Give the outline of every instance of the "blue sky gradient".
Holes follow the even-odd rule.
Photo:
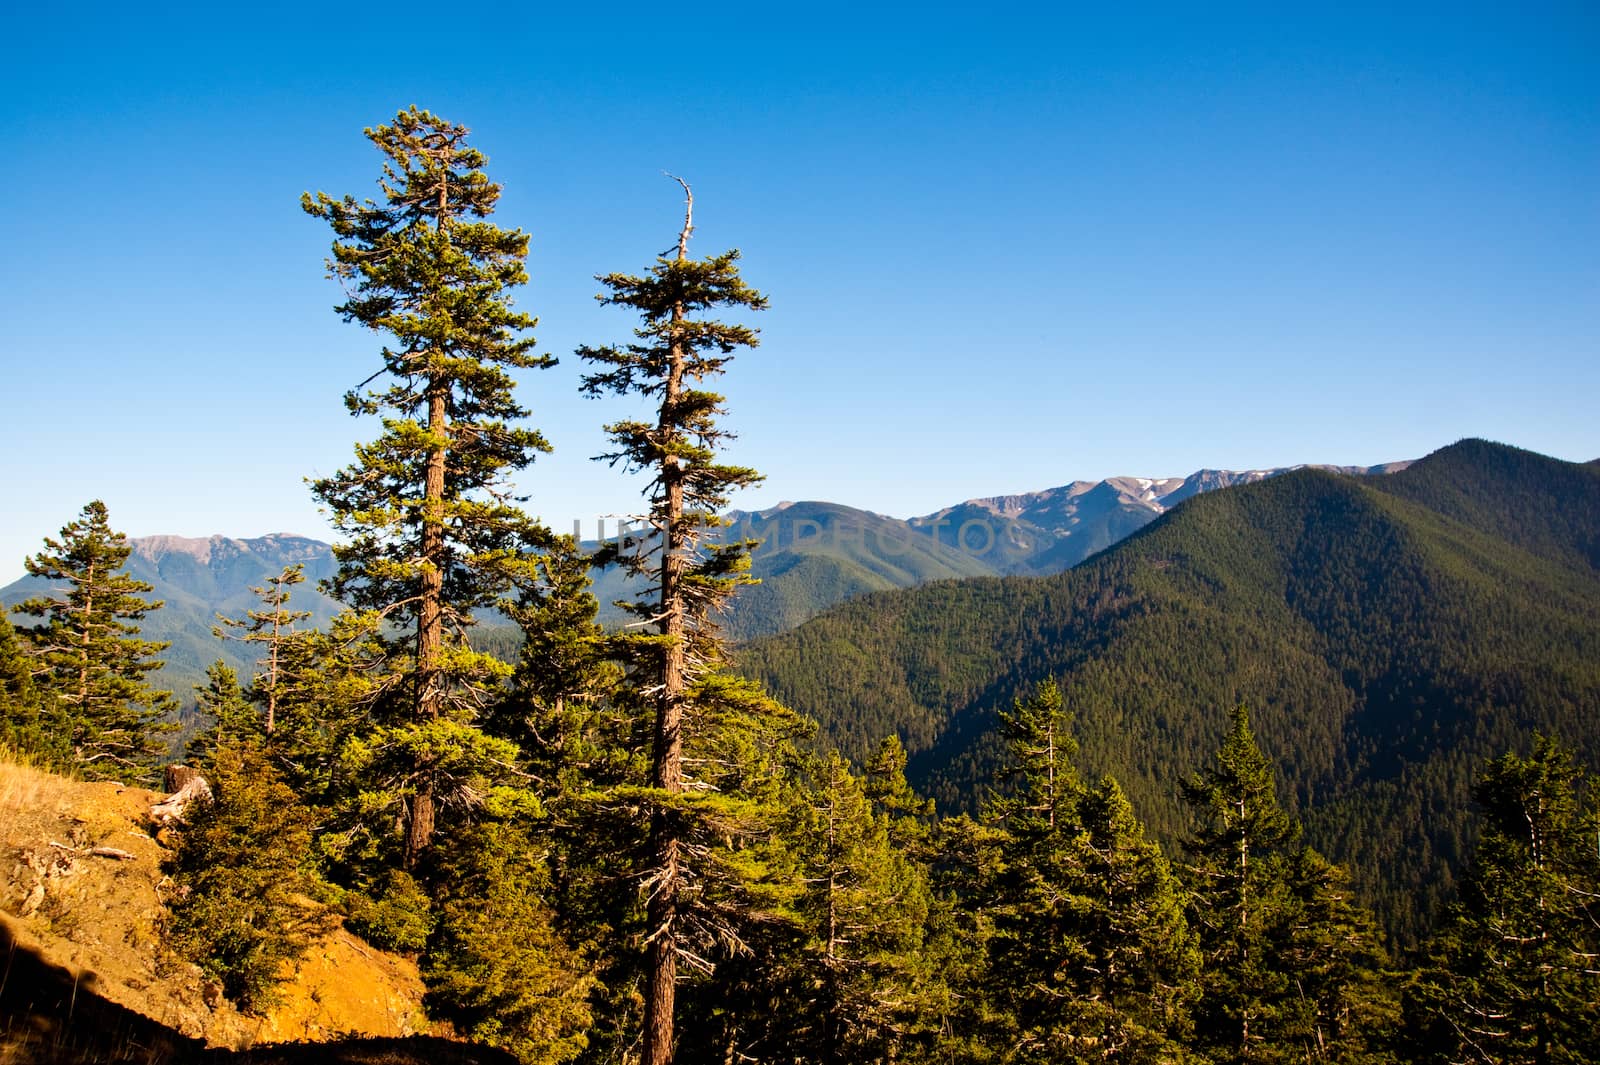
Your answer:
[[[1600,457],[1600,11],[1591,4],[1334,7],[1307,15],[1272,6],[1014,7],[991,16],[940,6],[757,8],[462,6],[436,29],[437,5],[370,8],[75,7],[69,19],[34,6],[9,16],[0,98],[7,137],[0,233],[0,365],[18,456],[0,535],[0,581],[93,497],[131,534],[328,534],[301,479],[338,469],[376,429],[346,415],[339,397],[375,369],[378,338],[337,320],[338,288],[323,275],[329,232],[297,207],[303,190],[373,195],[380,158],[359,133],[413,102],[471,126],[505,192],[497,220],[532,234],[531,284],[518,295],[560,367],[528,375],[520,394],[558,450],[518,479],[534,510],[561,528],[638,508],[635,484],[590,459],[623,406],[579,397],[575,345],[625,339],[632,321],[595,305],[594,273],[643,270],[674,238],[681,206],[667,169],[695,183],[699,253],[741,247],[748,280],[771,296],[760,350],[738,359],[726,381],[737,460],[769,476],[740,506],[817,497],[908,517],[975,495],[1038,489],[1081,478],[1324,462],[1364,464],[1417,456],[1466,435],[1485,436],[1577,461]]]

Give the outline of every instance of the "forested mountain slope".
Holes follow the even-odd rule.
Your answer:
[[[1116,547],[1056,577],[948,582],[848,602],[792,632],[745,647],[741,663],[857,758],[889,730],[899,732],[912,754],[912,776],[948,809],[973,806],[996,764],[995,712],[1043,676],[1056,675],[1075,714],[1087,770],[1115,772],[1154,829],[1171,840],[1186,828],[1178,787],[1220,742],[1229,706],[1245,702],[1315,845],[1351,867],[1358,885],[1402,942],[1426,928],[1468,849],[1469,784],[1483,763],[1538,729],[1567,741],[1592,763],[1600,752],[1600,578],[1589,561],[1600,525],[1600,478],[1593,469],[1479,441],[1464,441],[1385,479],[1352,478],[1310,469],[1194,498]]]
[[[1410,500],[1496,536],[1542,558],[1600,569],[1600,459],[1581,465],[1560,462],[1529,451],[1469,439],[1431,456],[1423,474],[1372,480],[1371,487]]]
[[[732,512],[722,539],[753,541],[752,573],[761,583],[741,588],[723,621],[731,638],[742,639],[784,631],[836,604],[873,591],[910,587],[935,580],[991,574],[995,571],[982,556],[942,542],[900,520],[834,503],[806,501],[783,504],[760,512]],[[630,598],[637,592],[619,568],[596,572],[595,594],[602,604],[602,622],[619,625],[626,616],[613,605],[616,600]]]

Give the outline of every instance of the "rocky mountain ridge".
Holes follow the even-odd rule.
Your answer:
[[[1120,475],[1097,481],[1082,480],[1032,493],[976,498],[908,521],[913,528],[933,531],[950,526],[957,530],[953,540],[969,550],[987,541],[990,537],[960,536],[961,527],[986,522],[997,525],[994,538],[998,547],[996,573],[1042,575],[1066,569],[1099,550],[1105,549],[1185,500],[1203,492],[1252,483],[1304,469],[1356,476],[1391,474],[1409,467],[1410,460],[1368,466],[1303,465],[1249,470],[1202,469],[1185,477],[1153,478]]]
[[[282,531],[244,540],[215,534],[204,538],[171,535],[157,535],[129,539],[135,555],[157,565],[170,555],[186,555],[200,565],[210,565],[216,560],[254,555],[273,555],[288,561],[315,561],[327,554],[329,544],[310,538]]]

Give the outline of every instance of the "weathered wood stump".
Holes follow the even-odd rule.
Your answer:
[[[188,807],[197,800],[206,800],[212,798],[212,789],[204,777],[195,771],[189,770],[189,776],[179,788],[164,799],[152,806],[150,813],[152,822],[159,827],[166,827],[184,820]]]
[[[200,776],[200,771],[190,766],[173,764],[165,767],[164,790],[169,794],[179,792],[191,780]]]

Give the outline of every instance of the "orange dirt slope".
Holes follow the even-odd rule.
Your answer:
[[[430,1030],[421,1008],[423,989],[414,961],[376,950],[339,927],[315,942],[281,991],[282,1002],[258,1018],[237,1012],[196,967],[174,956],[163,943],[162,863],[169,850],[152,834],[147,811],[162,796],[141,788],[75,781],[34,769],[0,753],[0,928],[14,953],[18,948],[71,974],[74,986],[152,1020],[174,1032],[214,1047],[243,1048],[287,1041],[320,1041],[356,1037],[406,1037]],[[24,992],[12,986],[10,998]]]

